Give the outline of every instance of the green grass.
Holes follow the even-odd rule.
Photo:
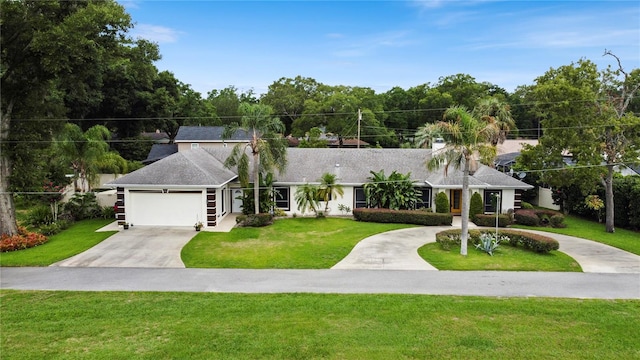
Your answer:
[[[573,258],[559,251],[552,251],[547,254],[541,254],[505,245],[499,247],[492,256],[469,245],[466,257],[460,255],[460,246],[454,247],[449,251],[442,250],[439,243],[429,243],[418,249],[419,255],[429,263],[440,270],[486,270],[509,271],[542,271],[565,272],[582,272],[581,266]]]
[[[163,293],[119,292],[23,292],[0,291],[2,318],[0,325],[0,343],[3,360],[26,359],[318,359],[638,359],[640,352],[636,332],[640,327],[640,301],[617,300],[585,300],[522,298],[493,298],[403,295],[267,294]]]
[[[379,224],[339,218],[288,218],[276,220],[273,225],[259,228],[235,228],[228,233],[201,232],[184,247],[181,254],[182,259],[187,267],[204,268],[246,268],[259,269],[268,268],[291,269],[328,269],[344,258],[360,240],[372,235],[386,231],[410,227],[412,225],[394,224]]]
[[[517,225],[511,226],[516,228],[537,230],[567,235],[591,240],[612,246],[635,254],[640,256],[640,232],[637,232],[620,228],[616,228],[615,233],[606,233],[604,224],[591,221],[578,217],[569,215],[565,217],[566,228],[536,227]]]
[[[115,231],[103,232],[96,232],[94,231],[112,222],[112,219],[94,219],[90,220],[85,220],[75,223],[69,228],[57,234],[50,237],[48,242],[42,245],[28,249],[11,252],[0,253],[0,266],[47,266],[82,252],[94,246],[115,233]]]

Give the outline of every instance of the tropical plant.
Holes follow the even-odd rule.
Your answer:
[[[283,124],[277,117],[273,117],[271,107],[265,105],[248,103],[241,103],[238,110],[242,115],[241,124],[234,123],[226,127],[222,138],[229,139],[237,130],[245,130],[251,138],[247,144],[238,144],[233,148],[232,152],[225,162],[225,166],[229,168],[233,166],[237,167],[239,179],[242,186],[247,188],[250,180],[249,171],[249,156],[245,149],[249,149],[253,159],[252,166],[252,176],[254,184],[253,190],[254,194],[254,213],[259,214],[259,174],[271,172],[274,168],[281,172],[286,168],[287,162],[286,155],[287,143],[282,134],[285,129]]]
[[[97,177],[98,173],[98,165],[103,156],[108,153],[109,147],[107,141],[110,137],[110,133],[108,129],[101,125],[96,125],[83,132],[79,126],[71,123],[67,123],[57,141],[55,147],[63,160],[69,164],[74,173],[74,185],[76,189],[82,192],[89,190]]]
[[[415,188],[411,179],[411,173],[403,174],[399,173],[394,170],[388,177],[384,174],[384,170],[380,170],[379,172],[369,171],[373,175],[367,178],[371,181],[363,185],[367,203],[374,207],[401,210],[414,209],[416,205],[420,200],[421,192]]]
[[[295,200],[298,208],[301,212],[303,214],[307,212],[307,210],[313,211],[317,216],[319,203],[318,202],[318,187],[315,185],[306,183],[302,185],[297,187],[295,194]]]
[[[479,239],[479,243],[474,246],[478,249],[487,253],[491,256],[493,256],[493,252],[499,247],[500,238],[499,240],[494,234],[486,233],[482,233]]]
[[[491,97],[480,100],[478,104],[474,108],[472,114],[477,118],[487,123],[495,125],[498,130],[497,132],[493,134],[489,140],[494,147],[499,143],[501,143],[505,141],[509,132],[516,129],[516,125],[511,113],[510,106],[507,104],[494,97]]]
[[[330,173],[324,173],[320,179],[320,184],[318,190],[318,194],[321,199],[325,202],[325,208],[324,212],[326,215],[329,211],[329,201],[337,195],[341,197],[344,195],[344,190],[342,185],[337,183],[337,175]]]
[[[495,149],[489,142],[494,138],[499,130],[494,123],[489,123],[477,118],[464,107],[460,106],[455,106],[446,110],[442,121],[434,124],[428,124],[418,130],[418,135],[422,132],[428,134],[436,134],[443,138],[447,144],[445,148],[433,154],[431,159],[427,163],[428,170],[435,170],[444,165],[444,175],[448,175],[448,170],[451,165],[456,169],[462,168],[463,172],[461,221],[462,225],[461,254],[466,256],[468,234],[470,197],[469,190],[469,177],[477,168],[476,154],[486,158],[487,154],[495,153]]]

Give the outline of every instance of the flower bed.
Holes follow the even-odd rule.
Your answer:
[[[29,248],[37,246],[42,244],[49,240],[47,237],[41,234],[33,232],[29,232],[25,227],[18,227],[18,234],[11,236],[4,234],[0,236],[0,252],[4,252],[20,250]]]
[[[559,244],[556,240],[546,236],[513,230],[503,230],[499,232],[501,243],[516,247],[521,247],[525,249],[540,253],[547,253],[550,251],[559,249]],[[448,250],[453,246],[460,245],[460,240],[461,230],[446,230],[436,234],[436,240],[444,250]],[[474,230],[469,230],[469,236],[468,241],[475,246],[481,243],[480,237],[482,233],[492,233],[492,230]]]

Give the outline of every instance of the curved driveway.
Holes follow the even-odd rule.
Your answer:
[[[358,243],[347,257],[335,265],[332,269],[374,269],[397,270],[438,270],[420,258],[417,252],[418,248],[427,243],[435,242],[435,233],[452,228],[448,227],[420,227],[397,230],[371,236]],[[560,245],[560,250],[573,258],[581,265],[583,272],[598,273],[640,273],[640,256],[600,243],[575,237],[551,233],[518,229],[520,231],[530,232],[544,235],[556,239]]]

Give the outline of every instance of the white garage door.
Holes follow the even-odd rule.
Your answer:
[[[145,192],[130,192],[129,201],[126,205],[127,217],[128,222],[137,225],[187,226],[193,226],[197,220],[205,222],[203,211],[203,197],[202,192],[152,193]]]

